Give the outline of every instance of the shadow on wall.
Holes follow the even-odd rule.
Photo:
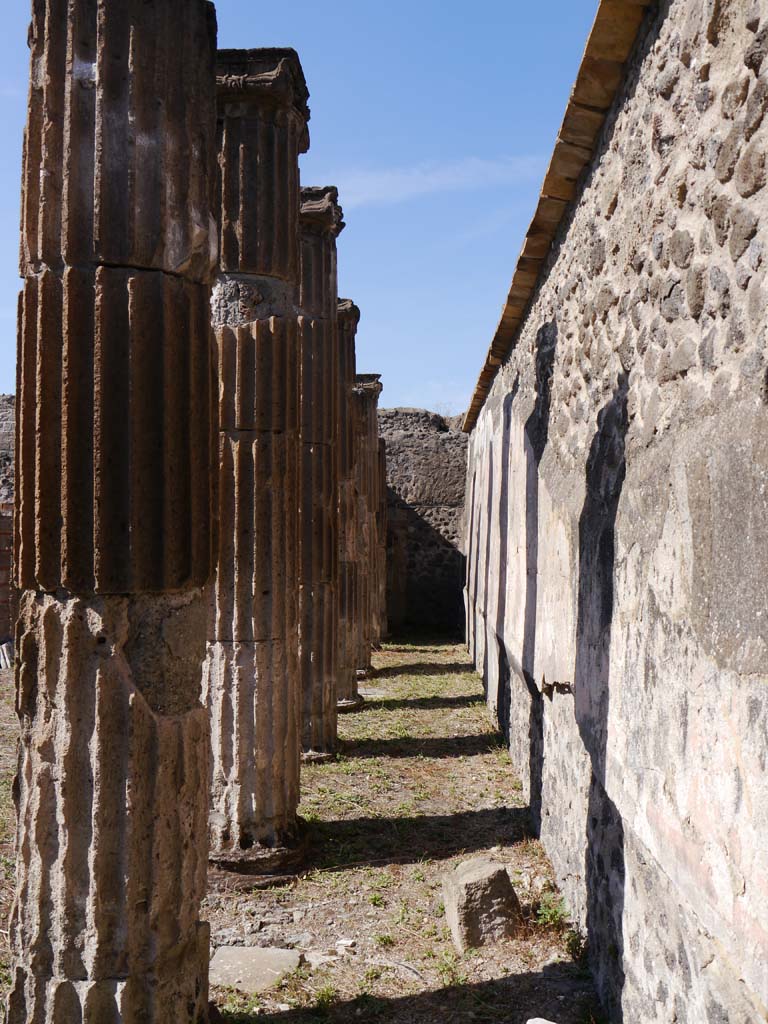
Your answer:
[[[590,447],[586,471],[586,495],[579,523],[579,567],[576,664],[574,678],[575,713],[581,738],[592,764],[586,830],[587,929],[592,963],[600,996],[614,1023],[622,1022],[621,995],[624,983],[622,926],[625,879],[624,834],[621,816],[606,791],[606,763],[610,693],[610,650],[614,603],[615,527],[619,501],[626,473],[625,440],[628,427],[627,402],[628,378],[622,373],[612,398],[598,415],[598,428]]]
[[[557,324],[553,321],[542,325],[537,333],[535,357],[535,405],[523,428],[526,463],[525,511],[526,567],[523,645],[520,667],[530,699],[528,736],[529,748],[530,809],[533,832],[538,836],[540,832],[543,767],[543,696],[537,685],[534,661],[535,653],[538,589],[539,486],[539,468],[548,441],[551,406],[551,387],[558,336]],[[519,377],[504,400],[499,521],[499,563],[496,632],[499,652],[497,710],[500,728],[505,736],[509,736],[511,708],[511,681],[509,661],[504,640],[505,628],[508,563],[509,503],[517,497],[509,494],[509,477],[512,413],[519,386]]]
[[[558,326],[554,321],[542,325],[537,333],[535,363],[536,387],[536,399],[534,407],[524,427],[524,439],[526,455],[526,575],[522,667],[523,676],[530,696],[529,733],[530,804],[534,834],[540,834],[544,752],[543,741],[543,696],[536,682],[535,659],[538,591],[539,515],[539,469],[549,437],[552,381],[558,337]]]
[[[585,876],[587,889],[587,926],[591,958],[601,999],[613,1024],[622,1022],[621,996],[624,983],[622,922],[624,906],[625,868],[623,824],[619,813],[606,791],[606,766],[610,687],[610,648],[614,605],[615,523],[626,471],[625,440],[628,427],[627,402],[628,378],[622,373],[611,398],[597,416],[597,430],[591,442],[586,469],[586,494],[579,522],[578,608],[573,691],[576,717],[581,739],[590,759],[591,775],[586,824]],[[529,726],[530,815],[533,834],[540,833],[544,752],[544,698],[537,684],[535,659],[538,589],[539,523],[539,469],[548,442],[551,407],[551,386],[558,334],[555,322],[544,324],[536,335],[536,402],[523,430],[526,459],[525,521],[527,554],[523,646],[521,666],[530,699]],[[503,733],[509,738],[511,689],[510,671],[504,642],[509,504],[516,496],[508,494],[512,409],[517,392],[517,382],[504,401],[499,522],[500,558],[496,632],[499,643],[498,717]]]

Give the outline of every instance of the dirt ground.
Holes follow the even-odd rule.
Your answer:
[[[540,844],[527,836],[528,815],[506,751],[488,718],[479,677],[473,672],[463,647],[447,644],[393,643],[374,657],[376,676],[361,687],[368,697],[362,710],[340,717],[342,752],[338,762],[307,767],[303,773],[301,814],[309,826],[310,852],[305,872],[292,884],[276,890],[208,897],[206,914],[212,925],[213,943],[294,947],[303,953],[305,964],[268,995],[251,999],[216,989],[212,994],[226,1024],[249,1024],[257,1019],[282,1024],[353,1021],[432,1024],[499,1022],[523,1024],[531,1017],[543,1017],[561,1024],[591,1024],[593,1000],[578,938],[569,927],[566,909],[555,891],[549,866]],[[488,852],[507,865],[527,917],[521,936],[498,946],[457,955],[449,936],[442,904],[442,876],[463,859]]]
[[[375,656],[376,676],[361,687],[368,697],[362,710],[340,717],[341,755],[336,763],[308,766],[303,770],[301,815],[307,823],[309,850],[304,872],[287,884],[266,890],[213,892],[206,901],[203,915],[211,922],[213,945],[291,946],[302,953],[303,964],[266,995],[248,998],[232,990],[213,989],[211,996],[225,1024],[290,1024],[370,1022],[398,1024],[523,1023],[534,1016],[565,1024],[597,1024],[590,981],[583,962],[581,945],[551,880],[551,870],[540,845],[527,835],[527,812],[507,754],[488,718],[479,681],[460,645],[417,643],[391,643]],[[526,924],[519,936],[498,946],[456,954],[445,921],[440,880],[446,871],[468,857],[488,852],[507,865],[524,908]],[[7,917],[13,895],[13,811],[11,798],[16,732],[11,673],[0,672],[0,907],[0,998],[4,998],[10,980]]]

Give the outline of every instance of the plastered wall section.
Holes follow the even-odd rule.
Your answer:
[[[657,1024],[740,1024],[768,1019],[768,380],[766,369],[768,214],[766,163],[768,148],[768,1],[675,2],[662,4],[641,34],[627,77],[574,207],[565,219],[522,329],[471,435],[467,485],[467,611],[469,644],[530,799],[533,816],[578,925],[589,933],[591,961],[610,1019]]]

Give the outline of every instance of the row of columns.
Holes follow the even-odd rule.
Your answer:
[[[335,188],[299,189],[299,156],[308,149],[308,93],[298,56],[290,49],[216,50],[215,12],[205,0],[50,1],[33,5],[29,117],[25,134],[19,332],[15,576],[21,595],[17,640],[17,700],[21,729],[18,780],[17,896],[11,924],[15,966],[8,1024],[207,1021],[208,930],[198,919],[210,860],[220,869],[263,874],[299,858],[302,844],[298,809],[300,760],[334,756],[337,708],[358,701],[357,680],[382,632],[383,458],[375,428],[379,378],[355,377],[356,306],[336,295],[336,240],[344,225]]]

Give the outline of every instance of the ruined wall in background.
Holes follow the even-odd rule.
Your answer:
[[[467,437],[459,430],[457,421],[421,409],[385,409],[379,411],[379,430],[386,443],[388,498],[388,571],[387,608],[390,632],[409,627],[457,633],[463,629],[464,617],[462,597],[464,562],[461,552],[467,451]]]
[[[768,1],[663,2],[642,36],[582,189],[560,231],[514,349],[501,369],[471,437],[468,478],[468,629],[470,646],[529,796],[534,817],[576,920],[589,932],[593,965],[611,1020],[655,1024],[749,1024],[768,1019],[768,383],[766,371],[768,231]]]

